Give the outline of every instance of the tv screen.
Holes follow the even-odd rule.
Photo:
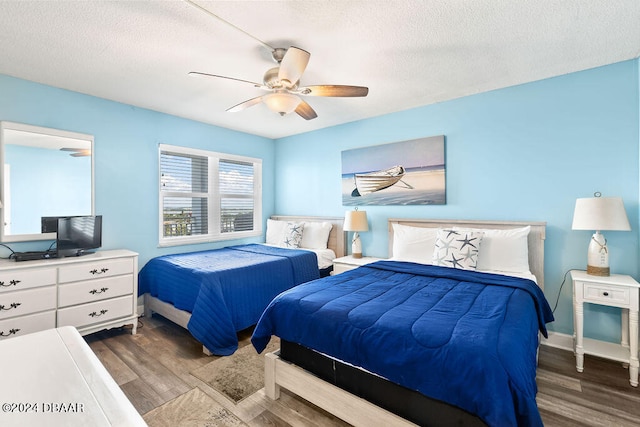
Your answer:
[[[48,216],[46,217],[41,217],[41,233],[52,233],[57,232],[57,228],[58,218],[61,218],[57,216]]]
[[[56,244],[58,257],[71,256],[79,256],[90,252],[101,247],[102,227],[102,216],[83,216],[59,217],[57,224],[57,235]]]

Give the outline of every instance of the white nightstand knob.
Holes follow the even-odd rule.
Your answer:
[[[609,293],[607,292],[603,292],[604,297],[605,296],[609,296]]]

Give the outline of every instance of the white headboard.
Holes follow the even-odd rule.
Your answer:
[[[329,236],[328,244],[328,248],[333,250],[338,258],[346,255],[346,234],[343,230],[344,218],[338,217],[305,216],[294,216],[272,215],[271,219],[275,220],[299,222],[303,221],[328,222],[332,224],[333,226]]]
[[[399,224],[408,226],[432,228],[448,227],[452,226],[474,228],[505,229],[518,228],[530,226],[531,230],[528,237],[528,245],[529,265],[531,273],[535,275],[539,287],[544,290],[544,246],[546,223],[542,222],[497,221],[483,220],[476,221],[472,220],[452,220],[430,219],[388,219],[389,249],[388,255],[392,257],[393,241],[393,229],[392,224]]]

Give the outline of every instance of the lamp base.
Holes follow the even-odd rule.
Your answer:
[[[360,238],[358,232],[355,232],[353,236],[352,243],[352,257],[355,258],[362,258],[362,246]]]
[[[604,277],[606,276],[610,276],[610,268],[608,267],[599,267],[588,265],[587,266],[587,274],[596,276],[600,276]]]

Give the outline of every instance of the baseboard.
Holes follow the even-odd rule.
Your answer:
[[[550,331],[549,331],[547,339],[543,339],[540,345],[544,345],[565,350],[573,352],[573,336],[571,335]]]

